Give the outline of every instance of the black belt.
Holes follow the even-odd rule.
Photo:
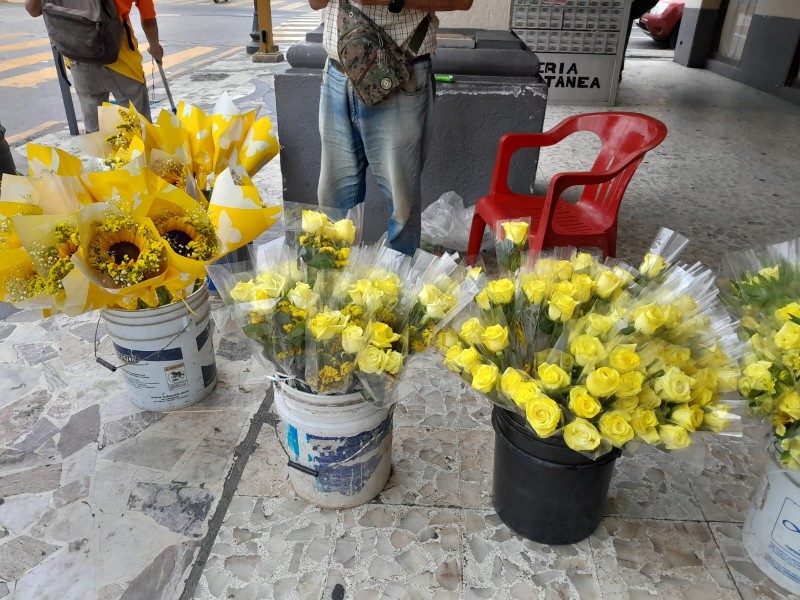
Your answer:
[[[343,74],[347,74],[344,69],[340,62],[333,59],[329,59],[332,66],[338,71]],[[425,54],[416,57],[412,62],[412,65],[425,61],[430,60],[430,54]]]

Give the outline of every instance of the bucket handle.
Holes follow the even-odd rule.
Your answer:
[[[129,364],[115,365],[106,360],[98,355],[99,342],[98,337],[99,328],[102,315],[98,315],[94,336],[94,353],[95,361],[102,366],[113,372],[120,370],[133,365]],[[184,333],[186,332],[192,323],[191,318],[187,318],[187,322],[183,329],[180,331],[159,350],[153,352],[138,360],[135,364],[146,361],[151,357],[159,354],[165,350]]]
[[[270,413],[273,415],[272,424],[275,434],[280,446],[287,458],[287,465],[292,468],[315,478],[319,478],[321,472],[310,468],[297,462],[293,461],[277,430],[277,424],[279,417],[273,409],[274,403],[270,408]],[[334,468],[353,460],[362,454],[378,436],[377,434],[366,442],[356,451],[348,457],[337,462],[327,466],[326,471]],[[389,415],[393,414],[394,406],[392,406],[389,411]]]

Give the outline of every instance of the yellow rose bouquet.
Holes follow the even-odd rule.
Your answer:
[[[290,244],[297,246],[298,257],[313,271],[342,270],[349,262],[350,250],[357,237],[359,225],[346,216],[347,211],[337,209],[310,207],[303,205],[287,203],[285,207],[285,228],[287,240]]]
[[[513,280],[511,301],[496,291],[508,287],[508,278],[491,281],[476,299],[477,308],[471,314],[459,316],[450,331],[441,333],[436,345],[445,354],[444,363],[497,405],[520,415],[538,438],[559,436],[570,449],[595,459],[635,441],[673,450],[689,446],[692,431],[733,432],[740,404],[734,391],[740,347],[729,316],[721,307],[712,272],[700,265],[687,266],[675,263],[676,252],[670,252],[661,271],[647,275],[615,259],[601,263],[589,254],[562,248],[524,262]],[[662,230],[660,239],[681,240],[680,236]]]
[[[727,306],[740,319],[739,332],[740,338],[749,342],[742,363],[742,375],[738,382],[738,389],[749,405],[754,416],[767,420],[774,427],[775,448],[782,465],[800,471],[800,238],[762,248],[729,254],[724,257],[720,283]]]
[[[527,253],[529,246],[530,217],[511,220],[505,220],[496,222],[495,236],[496,240],[495,247],[498,264],[506,273],[513,274],[520,268],[523,255]]]

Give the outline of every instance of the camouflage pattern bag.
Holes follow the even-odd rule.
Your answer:
[[[363,104],[375,107],[411,77],[411,63],[427,32],[430,19],[427,15],[419,24],[409,44],[410,51],[401,49],[388,34],[348,0],[341,0],[338,15],[338,42],[337,47],[341,64]]]

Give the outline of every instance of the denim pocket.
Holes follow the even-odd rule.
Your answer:
[[[398,89],[399,93],[406,96],[418,96],[424,93],[429,83],[430,77],[431,65],[430,61],[422,61],[412,66],[412,73],[409,80],[400,85]]]

